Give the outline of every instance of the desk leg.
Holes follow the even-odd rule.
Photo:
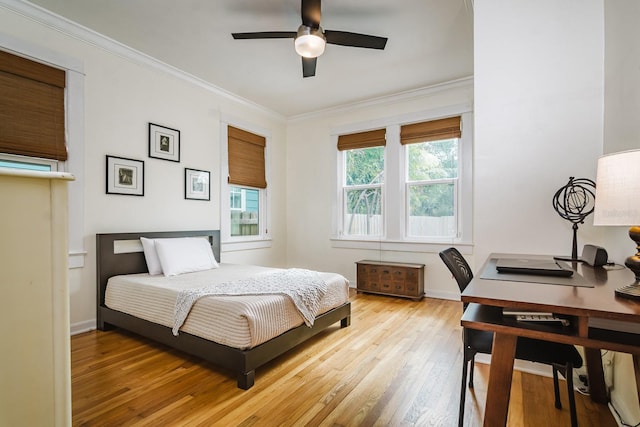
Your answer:
[[[490,373],[485,407],[484,426],[487,427],[506,426],[508,412],[513,369],[517,337],[518,336],[495,333],[494,337],[491,360]]]
[[[637,393],[638,391],[639,403],[640,401],[640,354],[634,354],[633,357],[634,368],[636,383]]]
[[[584,348],[587,367],[587,371],[589,382],[589,391],[591,400],[597,403],[604,404],[608,404],[608,397],[604,377],[604,373],[602,364],[601,351],[600,349],[588,348]]]

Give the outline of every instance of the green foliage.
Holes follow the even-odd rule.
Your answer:
[[[435,184],[431,185],[410,186],[410,215],[413,216],[445,217],[454,215],[453,209],[454,205],[454,188],[453,184]]]
[[[373,147],[363,149],[349,150],[345,153],[346,157],[346,186],[359,185],[366,185],[382,183],[384,175],[384,147]]]
[[[458,175],[458,139],[449,139],[408,145],[408,169],[409,181],[416,181],[420,182],[447,179],[455,179]],[[421,185],[410,186],[410,216],[428,216],[432,217],[453,216],[454,200],[454,186],[449,183],[436,183],[431,182]]]
[[[410,182],[421,182],[421,185],[414,185],[410,187],[410,216],[453,216],[454,196],[453,184],[447,183],[434,183],[433,180],[454,179],[458,178],[458,139],[448,139],[407,145],[408,157],[408,178]],[[346,151],[346,186],[382,184],[384,174],[384,146],[363,149],[351,150]],[[382,206],[380,188],[371,188],[364,190],[351,190],[347,192],[347,214],[365,214],[369,215],[380,214]]]
[[[437,179],[456,178],[458,175],[458,139],[444,140],[407,145],[408,153],[408,173],[410,181],[437,180]]]

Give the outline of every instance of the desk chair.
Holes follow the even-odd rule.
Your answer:
[[[572,427],[577,427],[577,420],[573,387],[573,368],[581,368],[583,361],[579,353],[573,345],[556,343],[547,341],[518,337],[515,357],[518,359],[552,365],[555,397],[555,408],[562,409],[559,393],[558,376],[558,371],[566,378],[568,391]],[[469,388],[473,388],[473,378],[475,357],[476,353],[491,354],[493,341],[493,332],[463,328],[463,336],[464,354],[458,425],[462,427],[463,423],[466,393],[465,386],[467,375],[468,363],[470,362]],[[451,272],[457,282],[462,293],[473,277],[470,266],[456,248],[449,248],[439,253],[440,257]],[[468,304],[463,304],[464,311]]]

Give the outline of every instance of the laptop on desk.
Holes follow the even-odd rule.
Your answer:
[[[573,270],[551,259],[538,260],[538,259],[499,258],[496,262],[496,269],[499,273],[520,274],[551,276],[571,277],[573,274]]]

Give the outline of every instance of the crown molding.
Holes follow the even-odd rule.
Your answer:
[[[0,0],[0,7],[4,8],[63,34],[128,60],[168,74],[197,86],[222,97],[267,115],[271,118],[284,122],[287,118],[281,114],[210,83],[204,80],[117,41],[39,6],[24,0]]]
[[[316,111],[293,116],[289,116],[287,122],[291,123],[329,115],[334,115],[342,112],[346,112],[358,108],[364,108],[385,105],[391,103],[407,101],[432,95],[439,92],[465,87],[473,88],[474,76],[469,76],[463,78],[419,88],[397,93],[344,104]]]

